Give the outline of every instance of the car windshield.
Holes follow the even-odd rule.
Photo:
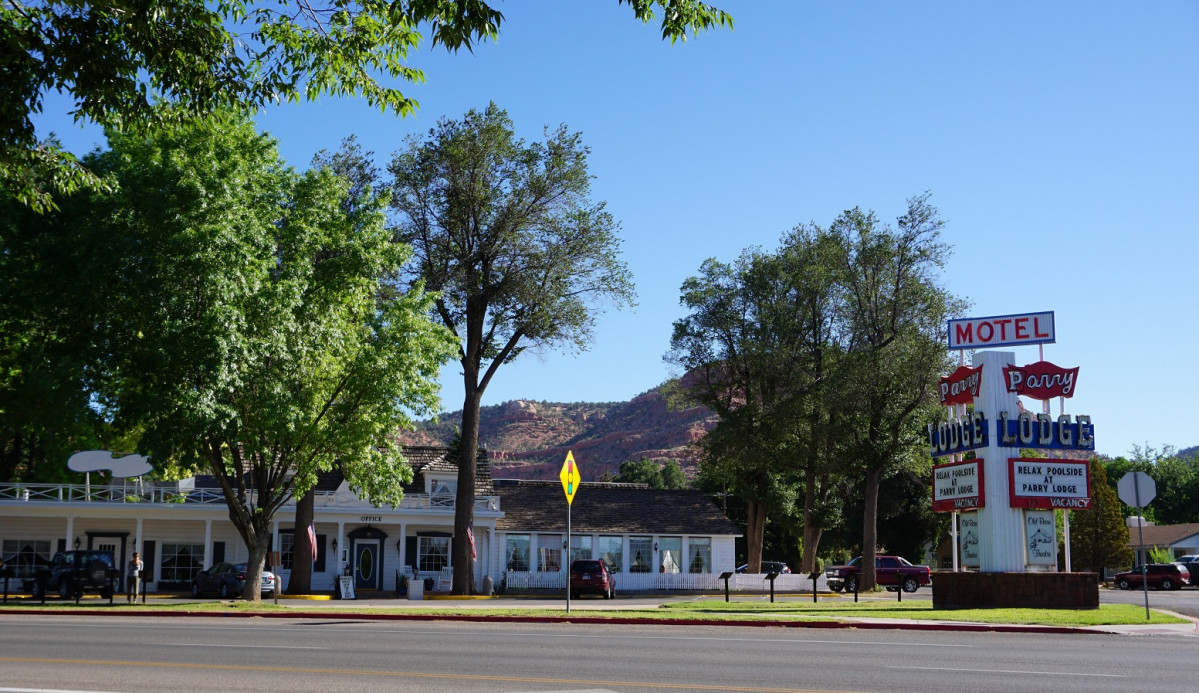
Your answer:
[[[596,572],[600,571],[600,562],[595,560],[581,560],[575,562],[572,567],[573,570],[583,572]]]

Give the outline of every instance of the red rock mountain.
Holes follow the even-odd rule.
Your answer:
[[[698,407],[672,411],[668,408],[666,396],[659,390],[652,390],[625,402],[603,403],[550,403],[517,400],[481,409],[480,446],[490,451],[494,478],[555,479],[569,449],[583,472],[583,480],[595,480],[608,471],[614,475],[622,462],[647,457],[660,462],[675,459],[691,477],[695,472],[698,450],[692,445],[716,424],[716,416],[706,408]],[[437,422],[419,422],[415,430],[404,432],[400,439],[408,445],[447,445],[460,424],[461,411],[441,415]]]

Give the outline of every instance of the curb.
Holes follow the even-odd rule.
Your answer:
[[[846,621],[713,621],[690,619],[644,619],[624,617],[565,616],[499,616],[443,614],[377,614],[356,612],[324,611],[213,612],[165,611],[116,612],[96,609],[5,609],[2,613],[20,614],[161,617],[323,619],[375,621],[446,621],[469,622],[560,623],[680,626],[715,626],[738,627],[936,631],[1109,635],[1113,632],[1087,627],[1032,626],[1010,624],[878,622]]]

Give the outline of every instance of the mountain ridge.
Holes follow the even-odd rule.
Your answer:
[[[493,478],[555,480],[567,452],[571,451],[586,480],[595,480],[607,473],[616,474],[621,462],[647,457],[659,462],[675,460],[689,476],[695,476],[700,450],[693,444],[716,425],[716,415],[706,408],[698,406],[671,410],[663,386],[650,390],[624,402],[590,403],[558,403],[515,400],[480,408],[479,446],[491,453]],[[448,445],[456,435],[461,411],[445,413],[435,421],[418,421],[414,429],[400,433],[401,443],[412,445]]]

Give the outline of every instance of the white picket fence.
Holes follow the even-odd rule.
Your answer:
[[[660,591],[667,590],[709,592],[723,592],[725,584],[718,573],[616,573],[615,578],[617,590],[622,593]],[[508,571],[504,577],[506,590],[563,590],[566,584],[566,572],[536,572]],[[749,593],[769,593],[771,584],[765,578],[765,574],[735,574],[730,577],[728,585],[730,592]],[[779,592],[812,592],[812,581],[807,575],[795,574],[781,574],[774,580],[774,591]],[[816,582],[817,591],[828,592],[825,574],[820,574]]]

